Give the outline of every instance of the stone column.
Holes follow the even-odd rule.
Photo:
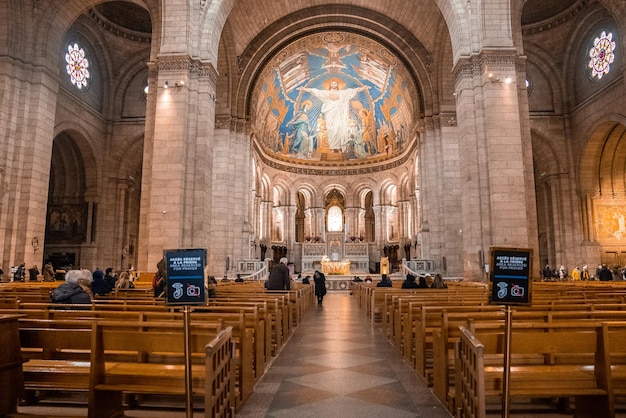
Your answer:
[[[47,205],[52,147],[57,99],[59,70],[55,61],[49,63],[50,68],[44,68],[45,62],[37,63],[29,62],[27,56],[16,59],[9,59],[4,57],[0,59],[1,108],[0,113],[0,131],[7,135],[0,142],[0,222],[0,262],[6,274],[10,274],[10,267],[24,262],[27,267],[35,264],[41,269],[47,214]],[[12,17],[6,16],[5,21],[11,21]],[[54,37],[57,33],[50,32],[50,37]],[[22,40],[27,41],[28,35]],[[27,42],[24,47],[29,48]]]
[[[142,189],[142,219],[140,223],[140,242],[142,246],[138,265],[141,270],[152,269],[162,257],[164,249],[179,248],[208,248],[210,239],[212,192],[214,115],[216,74],[212,64],[199,62],[186,55],[162,55],[151,69],[144,148],[144,169]]]
[[[357,237],[359,236],[358,219],[358,208],[350,207],[352,208],[345,208],[344,213],[346,221],[346,227],[347,229],[346,234],[347,238],[352,236]]]
[[[535,207],[528,201],[534,198],[534,183],[530,184],[526,176],[527,156],[524,149],[517,87],[516,58],[513,53],[484,53],[466,60],[460,60],[455,69],[460,152],[460,172],[461,176],[463,261],[464,277],[471,280],[481,280],[484,276],[483,267],[480,263],[480,254],[488,254],[491,246],[527,248],[531,245],[529,231],[531,221],[528,214],[529,207]]]

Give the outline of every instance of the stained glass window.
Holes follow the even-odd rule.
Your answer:
[[[603,30],[599,37],[595,38],[593,47],[590,49],[589,54],[590,60],[588,66],[591,71],[592,77],[602,78],[604,74],[608,74],[610,70],[610,66],[613,62],[615,57],[614,52],[616,44],[612,39],[613,36],[611,32],[607,33]]]
[[[78,89],[82,89],[83,87],[87,87],[90,74],[88,69],[89,65],[85,52],[77,43],[68,46],[68,51],[65,55],[65,59],[67,63],[66,68],[67,72],[70,77],[71,81]]]

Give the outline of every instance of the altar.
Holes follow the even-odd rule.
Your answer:
[[[350,275],[350,260],[335,261],[323,260],[321,262],[322,273],[326,275]]]
[[[368,243],[360,240],[346,240],[342,233],[327,233],[323,240],[319,241],[302,243],[301,250],[301,272],[304,274],[310,274],[319,269],[326,275],[342,275],[347,276],[365,274],[369,273],[370,262],[369,258]]]

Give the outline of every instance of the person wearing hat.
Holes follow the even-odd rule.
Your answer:
[[[65,282],[52,291],[51,296],[52,303],[75,304],[90,304],[92,299],[92,294],[90,288],[92,280],[91,273],[87,270],[69,270],[65,276]]]
[[[406,278],[401,287],[404,289],[417,288],[418,288],[418,284],[416,283],[416,279],[414,275],[410,273],[406,275]]]

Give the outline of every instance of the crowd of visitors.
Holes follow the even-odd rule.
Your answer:
[[[617,265],[610,269],[607,264],[599,264],[593,273],[590,271],[587,265],[583,265],[581,269],[577,264],[569,273],[567,268],[563,265],[558,268],[552,269],[549,264],[546,264],[541,271],[541,277],[543,281],[619,281],[626,280],[626,267],[622,268]]]

